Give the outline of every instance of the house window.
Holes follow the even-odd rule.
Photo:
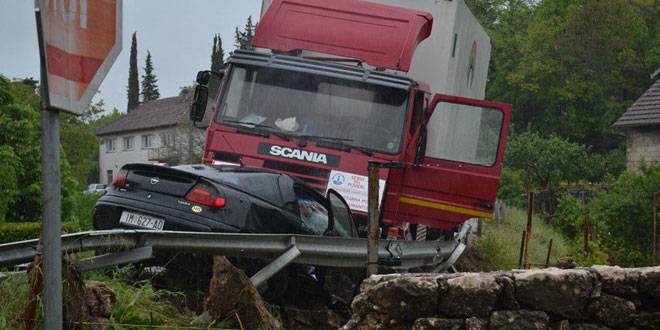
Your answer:
[[[142,149],[148,149],[153,147],[153,135],[142,135],[141,137],[141,141]]]
[[[161,137],[161,146],[165,147],[169,147],[174,146],[175,140],[174,134],[168,133],[166,134],[162,134]]]
[[[133,148],[133,143],[134,137],[132,136],[128,137],[126,137],[123,139],[124,145],[124,150],[132,150]]]
[[[114,177],[113,174],[113,170],[107,170],[107,184],[110,185],[113,181]]]
[[[107,139],[105,144],[106,146],[106,152],[108,153],[115,152],[116,150],[116,144],[115,139]]]

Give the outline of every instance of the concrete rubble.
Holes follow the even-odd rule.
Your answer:
[[[606,266],[595,266],[590,268],[564,270],[556,268],[537,270],[490,273],[374,275],[362,284],[360,293],[352,303],[353,318],[342,328],[346,330],[377,329],[413,329],[417,330],[456,329],[571,329],[660,329],[660,267],[628,269]]]

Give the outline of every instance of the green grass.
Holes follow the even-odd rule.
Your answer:
[[[20,278],[10,278],[0,283],[0,330],[11,329],[19,329],[23,327],[21,321],[25,308],[25,301],[27,298],[27,294],[29,287],[26,279]]]
[[[136,283],[130,283],[123,280],[123,275],[121,271],[109,277],[101,272],[93,272],[84,274],[85,279],[103,282],[114,291],[117,297],[110,320],[111,329],[133,329],[137,326],[166,326],[173,329],[189,327],[195,316],[192,311],[185,308],[185,295],[171,291],[154,289],[148,281],[144,281]],[[29,287],[27,277],[8,279],[0,283],[0,330],[22,328],[21,320],[26,307],[27,292]],[[42,313],[40,308],[37,313],[40,318]]]
[[[525,211],[508,207],[504,218],[499,225],[492,221],[486,221],[482,237],[477,240],[476,245],[477,250],[483,257],[488,264],[488,268],[494,270],[507,270],[518,268],[522,232],[526,230],[527,218]],[[533,217],[532,233],[528,261],[534,268],[542,268],[545,263],[550,239],[554,239],[550,261],[550,266],[555,265],[558,259],[571,254],[571,246],[561,232],[537,217]]]

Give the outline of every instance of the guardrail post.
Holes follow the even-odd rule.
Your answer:
[[[378,163],[373,162],[369,162],[368,169],[368,238],[367,261],[367,277],[378,273],[378,255],[380,230],[379,221],[379,171],[380,167]]]

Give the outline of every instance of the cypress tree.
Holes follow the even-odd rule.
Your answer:
[[[132,38],[132,43],[130,53],[129,75],[128,82],[127,92],[128,100],[127,111],[129,112],[138,107],[140,103],[139,98],[140,93],[139,88],[138,72],[137,61],[137,41],[136,32],[134,32]]]
[[[243,49],[253,49],[252,44],[252,40],[254,36],[256,29],[256,25],[253,24],[252,20],[252,16],[250,15],[247,20],[246,26],[245,27],[244,36],[245,48]]]
[[[143,102],[147,102],[159,99],[160,95],[157,84],[158,80],[153,72],[153,67],[151,55],[149,51],[145,61],[144,74],[142,77],[142,91],[141,93]]]
[[[254,36],[256,29],[256,24],[253,23],[251,14],[247,20],[246,24],[243,31],[239,31],[238,26],[235,30],[235,49],[253,50],[252,44],[252,40]]]
[[[224,56],[225,57],[224,51],[222,45],[222,40],[219,34],[215,34],[213,41],[213,48],[211,56],[211,71],[220,72],[225,68]],[[209,96],[212,98],[216,96],[220,84],[220,80],[213,74],[209,83]]]

